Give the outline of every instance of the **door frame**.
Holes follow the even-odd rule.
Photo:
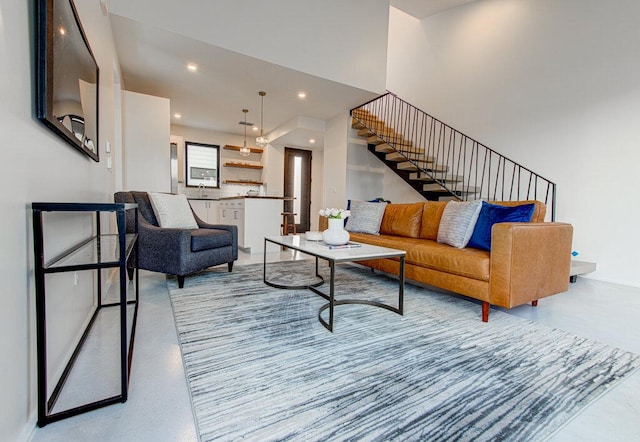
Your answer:
[[[284,196],[289,197],[293,196],[293,192],[291,179],[290,174],[292,174],[291,165],[294,157],[303,156],[302,167],[302,177],[304,178],[306,173],[307,180],[302,181],[300,203],[296,226],[296,231],[301,232],[309,231],[311,223],[311,196],[312,174],[312,150],[289,147],[285,147],[284,158],[284,173],[283,180]],[[284,201],[284,212],[294,212],[294,201]]]

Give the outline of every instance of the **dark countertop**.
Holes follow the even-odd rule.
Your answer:
[[[240,196],[223,197],[218,199],[220,200],[241,199],[265,199],[286,200],[293,200],[296,198],[290,197],[268,196],[256,196],[238,195]]]

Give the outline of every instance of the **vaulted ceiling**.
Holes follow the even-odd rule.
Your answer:
[[[365,90],[274,64],[116,14],[110,14],[111,22],[125,90],[169,98],[171,102],[172,123],[209,130],[241,135],[245,126],[237,124],[244,119],[243,108],[249,108],[248,121],[260,126],[260,98],[257,91],[264,90],[268,93],[264,99],[264,133],[278,133],[278,143],[300,147],[322,148],[325,121],[376,96],[376,92]],[[391,0],[391,5],[419,19],[474,0]],[[198,64],[198,72],[187,72],[184,60],[192,60]],[[303,100],[297,96],[300,91],[307,95]],[[309,143],[311,138],[316,139],[314,144]],[[253,138],[257,132],[249,132]]]

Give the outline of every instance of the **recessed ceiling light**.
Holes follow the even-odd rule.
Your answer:
[[[252,129],[253,131],[257,131],[260,129],[256,126],[253,126]]]
[[[187,63],[187,70],[191,72],[195,72],[199,69],[198,68],[197,64],[193,63],[189,63],[188,65]]]
[[[183,116],[179,113],[174,113],[174,117],[177,119],[183,118],[181,117]]]
[[[297,94],[297,95],[299,99],[305,99],[306,97],[306,93],[303,91],[302,91]]]
[[[310,140],[309,138],[309,143],[313,144],[317,141],[315,139],[311,138]]]
[[[59,34],[64,36],[66,33],[66,29],[64,27],[60,26],[59,29]]]

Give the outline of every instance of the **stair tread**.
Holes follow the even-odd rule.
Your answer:
[[[373,136],[367,138],[367,143],[376,145],[385,143],[385,141],[377,136],[373,135]]]
[[[414,171],[418,170],[418,167],[414,164],[408,161],[404,162],[398,162],[396,168],[400,170],[410,171]]]
[[[406,161],[408,160],[418,164],[425,168],[432,167],[434,164],[434,157],[423,157],[419,155],[408,153],[400,152],[393,150],[386,154],[386,159],[390,161]]]
[[[473,186],[459,186],[451,188],[448,190],[443,187],[437,183],[433,183],[429,184],[423,184],[423,191],[434,192],[440,192],[445,193],[454,192],[457,194],[475,194],[480,192],[480,188]]]
[[[375,150],[376,152],[387,153],[396,152],[396,151],[393,147],[386,143],[382,143],[375,146]]]
[[[417,172],[410,175],[409,179],[416,181],[430,181],[432,182],[436,179],[432,176],[430,176],[420,172]],[[459,175],[448,175],[444,177],[436,177],[441,181],[449,183],[453,183],[457,182],[462,181],[463,177]]]
[[[358,136],[366,137],[375,136],[389,136],[394,134],[394,130],[387,128],[378,129],[376,128],[367,127],[360,129],[358,132]]]

